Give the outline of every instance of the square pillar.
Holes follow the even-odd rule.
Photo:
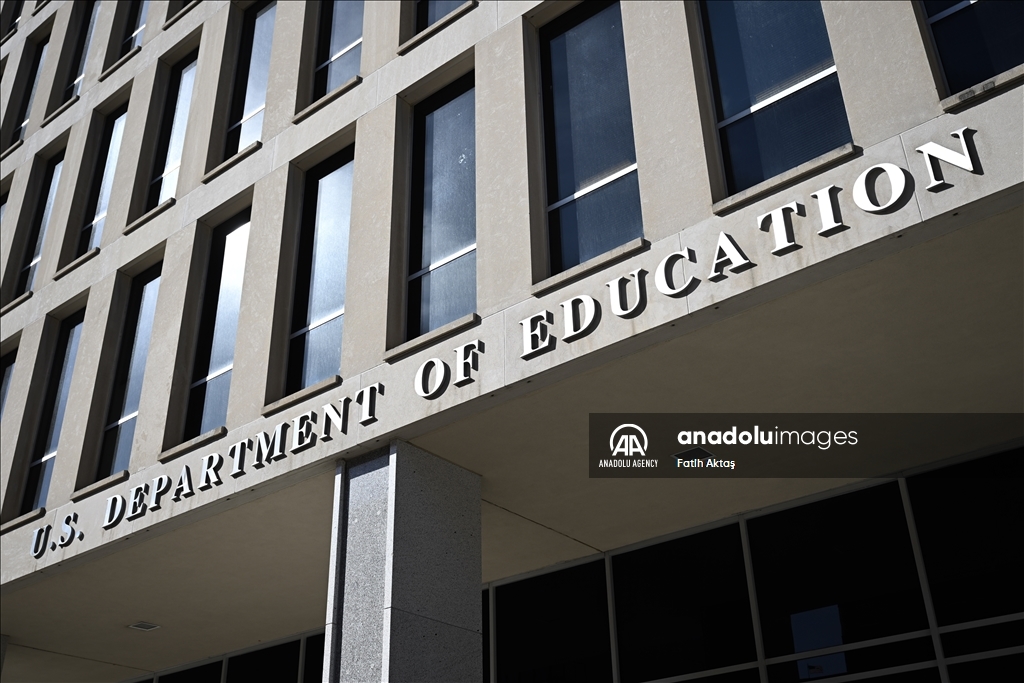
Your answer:
[[[324,669],[324,682],[482,681],[480,477],[405,442],[398,441],[350,465],[339,463],[336,473]]]

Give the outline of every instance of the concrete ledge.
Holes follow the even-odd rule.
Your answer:
[[[67,101],[61,105],[55,110],[45,117],[41,124],[41,128],[46,126],[79,101],[80,97],[79,95],[75,95]]]
[[[42,517],[46,511],[45,507],[40,507],[0,525],[0,535],[21,527],[29,523]]]
[[[535,284],[531,287],[531,295],[537,297],[559,288],[607,266],[648,248],[650,244],[646,239],[641,237],[630,241],[622,245]]]
[[[362,82],[362,76],[356,75],[341,85],[308,106],[298,113],[293,116],[292,123],[296,124],[307,118],[332,102]]]
[[[400,45],[397,51],[397,55],[404,55],[439,32],[462,16],[466,14],[473,9],[479,4],[477,0],[469,0],[433,24]]]
[[[54,274],[53,278],[55,281],[60,279],[83,264],[95,257],[100,251],[100,247],[94,247],[85,253],[61,268]]]
[[[102,82],[118,69],[141,51],[141,46],[136,46],[104,70],[98,77],[98,81]]]
[[[200,4],[201,0],[193,0],[181,8],[174,16],[167,18],[161,29],[162,30],[166,30],[170,27],[194,8]]]
[[[128,470],[122,470],[74,492],[70,498],[72,502],[77,502],[107,488],[124,481],[129,478],[129,474]]]
[[[390,363],[464,330],[480,324],[482,318],[476,313],[471,313],[416,338],[403,343],[385,352],[383,361]]]
[[[146,223],[175,204],[175,198],[171,197],[127,225],[122,234],[127,235],[133,232]]]
[[[262,409],[261,414],[265,417],[273,414],[325,391],[333,387],[341,385],[343,380],[340,375],[334,375],[272,403],[268,404]]]
[[[32,10],[31,14],[34,16],[37,14],[48,4],[50,0],[40,0]]]
[[[262,142],[257,140],[241,150],[211,170],[202,177],[200,182],[205,185],[243,160],[257,151],[262,148]]]
[[[17,33],[18,27],[16,23],[0,40],[0,47],[4,44]]]
[[[848,142],[843,146],[817,157],[722,200],[714,203],[711,211],[716,215],[725,215],[735,210],[747,205],[764,196],[772,193],[860,153],[860,148]]]
[[[5,159],[17,149],[23,145],[24,139],[23,138],[18,140],[13,143],[6,149],[0,154],[0,161]]]
[[[4,315],[28,300],[33,294],[32,290],[29,290],[9,302],[0,309],[0,316]]]
[[[940,104],[943,110],[949,112],[975,103],[984,99],[993,94],[1024,80],[1024,65],[1019,65],[997,75],[992,79],[976,86],[962,91],[942,100]]]
[[[187,453],[196,448],[220,439],[227,434],[227,430],[225,426],[220,426],[189,440],[162,452],[158,457],[159,462],[164,463],[177,458]]]

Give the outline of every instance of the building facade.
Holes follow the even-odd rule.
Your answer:
[[[295,1],[2,2],[0,148],[2,423],[0,469],[2,681],[715,681],[1003,681],[1024,669],[1021,461],[1024,431],[1024,2],[305,2]],[[719,476],[684,476],[682,457],[635,476],[600,473],[594,455],[636,463],[658,414],[776,420],[804,416],[925,415],[906,444],[854,458],[860,468],[826,472],[738,460]],[[591,416],[632,415],[622,450]]]

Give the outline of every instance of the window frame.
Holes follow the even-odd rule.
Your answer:
[[[189,96],[188,109],[183,119],[184,129],[181,135],[182,149],[188,134],[189,122],[195,97],[196,77],[198,69],[199,50],[197,46],[178,59],[169,68],[165,96],[160,108],[155,145],[152,151],[152,160],[141,198],[143,207],[142,214],[148,213],[167,200],[178,197],[180,182],[180,170],[182,165],[181,152],[174,168],[168,168],[167,158],[171,150],[170,144],[174,137],[174,125],[182,94],[181,83],[182,77],[190,67],[193,71],[191,76],[193,83]],[[174,189],[170,196],[161,201],[164,182],[171,172],[176,172]],[[153,189],[159,180],[160,185],[157,190]]]
[[[223,148],[220,155],[221,161],[230,159],[250,145],[262,141],[264,122],[261,118],[260,133],[255,140],[245,145],[241,144],[241,133],[244,125],[258,115],[264,116],[267,106],[267,97],[273,53],[273,45],[267,59],[267,82],[264,86],[263,103],[246,115],[245,106],[249,87],[248,78],[253,62],[253,47],[257,22],[263,13],[273,7],[274,18],[271,24],[271,37],[276,29],[277,0],[261,0],[244,9],[237,51],[234,58],[234,73],[226,103],[228,107],[228,116],[227,125],[224,129]]]
[[[358,47],[360,52],[364,41],[365,17],[365,2],[363,2],[363,22],[360,27],[360,37],[334,54],[327,55],[326,61],[320,61],[323,51],[322,47],[325,39],[329,48],[333,32],[333,22],[334,0],[328,0],[317,5],[316,25],[313,38],[314,46],[311,73],[311,91],[310,103],[316,102],[341,89],[350,81],[361,77],[362,54],[360,54],[360,66],[352,77],[344,81],[333,89],[326,89],[329,82],[325,80],[325,92],[319,92],[317,81],[318,73],[324,69],[329,69],[331,64]],[[331,24],[325,26],[328,16],[331,17]],[[325,10],[327,6],[331,7],[329,15]]]
[[[41,182],[23,247],[23,253],[17,273],[14,277],[13,298],[20,296],[33,290],[39,277],[39,266],[42,262],[50,226],[53,219],[52,211],[56,204],[63,175],[63,163],[65,159],[66,149],[61,149],[48,158],[38,160],[43,165]]]

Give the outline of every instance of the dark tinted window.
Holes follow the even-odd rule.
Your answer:
[[[114,179],[127,113],[127,104],[106,117],[102,133],[101,145],[92,177],[93,179],[86,216],[87,222],[82,228],[75,254],[81,256],[91,249],[99,246],[102,236]]]
[[[909,478],[907,483],[937,619],[940,626],[1015,613],[1024,611],[1024,586],[1019,578],[1024,575],[1024,545],[1019,541],[1024,524],[1024,448],[1008,452]]]
[[[321,683],[324,658],[325,634],[306,637],[302,683]]]
[[[261,138],[276,11],[276,2],[263,2],[246,9],[242,34],[242,42],[235,77],[231,121],[228,132],[225,157],[229,157]]]
[[[634,683],[755,661],[756,651],[739,528],[736,524],[614,556],[612,560],[621,681]]]
[[[255,681],[275,681],[288,682],[295,681],[298,676],[300,647],[300,640],[294,641],[229,658],[227,666],[227,683],[247,683]]]
[[[464,4],[465,0],[416,0],[415,5],[415,18],[416,32],[419,33],[449,14],[457,8]]]
[[[541,30],[541,47],[548,188],[547,193],[551,274],[567,269],[642,235],[639,193],[635,168],[636,160],[619,3],[584,3]]]
[[[473,312],[476,307],[476,269],[475,96],[473,74],[469,74],[418,105],[414,113],[413,183],[410,240],[407,337],[411,339]]]
[[[950,94],[954,94],[983,82],[1024,62],[1024,2],[986,2],[973,3],[941,2],[925,2],[925,9]]]
[[[314,82],[314,99],[318,99],[345,83],[358,74],[360,69],[363,18],[364,3],[361,1],[343,0],[335,0],[320,3],[320,21]]]
[[[31,58],[31,62],[27,76],[29,80],[19,90],[21,94],[21,100],[16,115],[16,119],[8,145],[12,144],[24,138],[24,134],[27,126],[38,85],[41,72],[44,65],[48,46],[49,36],[46,36],[32,47],[31,57],[29,57],[28,46],[26,46],[25,58]]]
[[[163,114],[154,164],[154,177],[150,184],[146,208],[151,209],[170,198],[175,196],[194,84],[198,53],[194,52],[178,62],[171,70],[168,92]]]
[[[177,672],[170,674],[163,674],[159,676],[159,683],[221,683],[222,665],[222,661],[217,661],[212,663]]]
[[[65,102],[81,92],[87,60],[91,45],[100,3],[93,0],[89,0],[85,2],[76,3],[76,18],[79,23],[79,29],[73,49],[73,54],[68,75],[68,82],[65,88],[61,102]]]
[[[25,248],[25,259],[17,283],[15,291],[16,296],[33,289],[42,255],[42,251],[50,225],[63,165],[64,151],[47,161],[37,208],[33,219]]]
[[[766,657],[771,657],[847,644],[927,628],[923,599],[898,484],[894,482],[749,520],[748,525],[752,561]]]
[[[847,143],[852,139],[820,3],[799,1],[757,2],[701,2],[705,39],[728,190],[734,194]]]
[[[17,353],[16,349],[6,354],[0,360],[0,369],[2,369],[2,385],[0,385],[0,416],[2,416],[7,396],[14,370]]]
[[[499,683],[563,683],[569,681],[585,681],[589,683],[612,680],[608,614],[604,561],[601,560],[502,586],[496,587],[496,660]]]

